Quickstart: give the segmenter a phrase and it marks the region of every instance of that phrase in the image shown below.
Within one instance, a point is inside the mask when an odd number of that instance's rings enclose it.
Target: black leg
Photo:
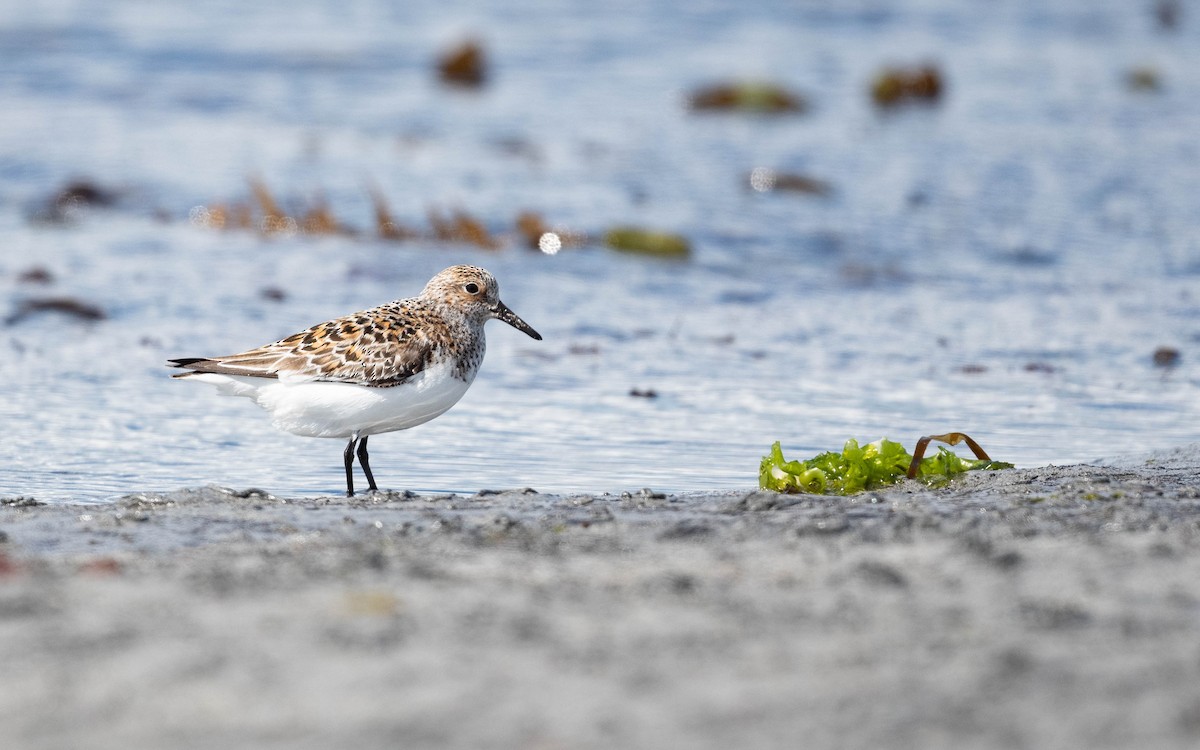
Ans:
[[[346,495],[351,498],[354,494],[353,479],[353,465],[355,444],[358,438],[355,434],[349,441],[344,452],[344,461],[346,476],[347,490]]]
[[[359,442],[357,452],[358,458],[369,484],[369,491],[379,491],[370,468],[368,458],[367,443],[369,436],[363,436]]]

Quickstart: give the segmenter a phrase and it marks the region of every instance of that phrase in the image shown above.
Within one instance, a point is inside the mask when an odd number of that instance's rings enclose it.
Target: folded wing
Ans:
[[[379,387],[388,387],[402,384],[428,366],[435,351],[434,342],[400,310],[386,306],[320,324],[271,344],[237,354],[208,358],[187,358],[171,360],[169,365],[189,370],[174,377],[185,377],[198,372],[247,377],[276,378],[287,380],[343,382]]]

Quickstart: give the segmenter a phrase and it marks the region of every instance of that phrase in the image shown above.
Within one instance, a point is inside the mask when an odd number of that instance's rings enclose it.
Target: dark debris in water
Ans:
[[[753,190],[760,193],[775,192],[785,192],[822,197],[828,197],[833,191],[831,184],[823,180],[797,173],[781,172],[765,167],[759,167],[752,170],[745,179],[748,186]]]
[[[1166,346],[1160,346],[1154,352],[1152,356],[1153,364],[1158,367],[1166,368],[1173,367],[1179,364],[1181,360],[1181,354],[1179,350],[1175,348]]]
[[[96,305],[69,297],[43,297],[24,300],[18,306],[15,312],[5,319],[5,325],[14,325],[36,315],[47,312],[61,313],[79,320],[92,322],[105,319],[107,315],[103,309]]]
[[[843,283],[849,286],[865,288],[880,284],[901,283],[909,281],[908,275],[899,267],[891,262],[885,262],[881,265],[854,261],[847,261],[839,266],[837,270],[839,277]]]
[[[468,88],[478,88],[485,84],[488,76],[487,60],[482,45],[476,40],[467,40],[447,51],[437,60],[437,69],[439,78],[442,82],[450,85]]]
[[[531,141],[519,136],[505,136],[491,140],[491,144],[501,155],[523,159],[531,164],[540,164],[544,159],[544,155],[540,147]]]
[[[1154,11],[1154,16],[1159,28],[1163,30],[1173,30],[1179,27],[1182,15],[1182,6],[1180,0],[1160,0],[1155,4]]]
[[[1160,74],[1157,69],[1146,66],[1141,66],[1130,69],[1126,74],[1125,79],[1127,89],[1137,92],[1158,92],[1163,88]]]
[[[496,231],[483,220],[466,209],[456,208],[447,211],[434,207],[427,212],[428,229],[408,227],[395,218],[382,191],[370,184],[366,190],[373,209],[374,231],[357,228],[341,219],[323,195],[297,200],[280,200],[264,180],[252,176],[248,181],[249,195],[243,198],[194,206],[187,215],[192,226],[221,231],[249,231],[268,238],[289,238],[295,236],[338,236],[397,242],[415,241],[467,245],[494,250],[517,243],[551,256],[562,250],[600,243],[625,253],[684,259],[690,254],[690,242],[679,234],[631,226],[615,226],[602,235],[593,237],[582,231],[556,226],[545,220],[539,212],[525,210],[516,215],[509,231]],[[47,270],[36,267],[25,271],[19,279],[23,283],[52,283],[53,275]],[[784,176],[779,189],[794,190],[806,189],[795,180]],[[264,290],[263,297],[276,302],[284,299],[274,291]],[[32,307],[11,318],[9,322],[41,309]],[[70,194],[92,195],[77,187]],[[90,317],[82,308],[75,310],[81,317]],[[66,304],[59,307],[62,312],[72,312]],[[108,200],[94,197],[87,200]]]
[[[1050,374],[1057,372],[1057,368],[1050,364],[1045,362],[1035,361],[1031,361],[1026,364],[1023,369],[1027,372]]]
[[[701,112],[722,111],[738,111],[765,114],[790,114],[804,113],[809,107],[804,97],[777,84],[768,82],[736,81],[712,84],[697,89],[688,96],[688,106],[693,111]]]
[[[70,205],[80,205],[102,207],[112,206],[117,201],[117,191],[101,186],[94,182],[86,180],[78,180],[69,183],[59,192],[55,199],[56,204],[63,206]]]
[[[380,190],[372,186],[369,190],[373,206],[377,232],[380,239],[395,241],[401,241],[414,239],[419,236],[417,232],[402,225],[393,218],[386,199]]]
[[[880,71],[873,79],[870,90],[872,99],[876,105],[882,108],[890,108],[901,104],[913,102],[931,104],[936,103],[941,97],[944,87],[943,77],[939,69],[933,65],[928,64],[910,68],[888,67]]]
[[[320,195],[308,205],[290,213],[283,209],[263,180],[253,178],[249,181],[253,202],[239,201],[195,207],[190,213],[189,218],[194,225],[214,229],[256,230],[267,236],[281,235],[288,236],[300,233],[311,235],[356,235],[356,231],[338,221],[324,198]]]
[[[18,283],[25,284],[48,285],[54,283],[54,276],[52,272],[43,266],[38,265],[30,267],[19,273],[17,277]]]
[[[83,211],[93,208],[109,208],[117,203],[120,194],[114,189],[105,187],[90,179],[78,179],[67,183],[32,211],[31,219],[37,223],[58,224],[69,223],[77,218]]]
[[[1059,259],[1055,253],[1030,246],[1021,246],[998,255],[999,259],[1016,266],[1039,267],[1048,267],[1057,264]]]
[[[439,241],[474,245],[483,249],[494,250],[500,248],[500,243],[487,229],[483,222],[462,210],[455,210],[445,217],[438,210],[430,210],[429,220],[435,238]]]
[[[516,216],[514,233],[496,234],[482,220],[465,209],[458,208],[445,212],[434,207],[427,212],[429,229],[424,231],[407,226],[395,219],[385,196],[376,186],[369,186],[367,190],[373,209],[376,239],[393,242],[420,241],[470,245],[489,250],[499,249],[514,238],[547,254],[554,254],[563,248],[581,246],[589,240],[585,234],[560,228],[552,228],[537,213],[525,211]],[[263,181],[253,178],[249,181],[252,199],[217,203],[192,209],[189,217],[193,225],[207,229],[255,231],[265,236],[334,235],[353,237],[369,237],[371,233],[361,231],[340,220],[322,196],[288,213]]]

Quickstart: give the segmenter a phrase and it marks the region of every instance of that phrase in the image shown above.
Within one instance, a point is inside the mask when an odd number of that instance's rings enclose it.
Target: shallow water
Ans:
[[[11,310],[31,296],[72,296],[103,306],[109,318],[92,324],[46,313],[2,328],[0,494],[86,500],[210,483],[300,495],[340,491],[341,443],[277,434],[253,404],[168,378],[165,358],[229,353],[273,340],[330,317],[417,292],[433,273],[455,262],[481,263],[498,275],[505,301],[546,337],[541,343],[492,322],[485,368],[461,404],[429,425],[372,440],[372,463],[383,486],[431,491],[527,486],[554,492],[749,488],[772,441],[799,457],[859,440],[967,430],[996,456],[1025,466],[1080,461],[1177,445],[1200,438],[1196,354],[1200,333],[1200,79],[1200,15],[1185,8],[1178,29],[1159,29],[1146,2],[1007,3],[996,8],[934,0],[906,3],[645,3],[613,5],[438,3],[275,3],[213,5],[53,2],[8,12],[0,37],[0,92],[7,106],[0,147],[0,293]],[[509,232],[519,211],[536,209],[552,224],[597,236],[620,222],[678,231],[693,241],[693,259],[675,264],[619,254],[593,244],[547,257],[510,241],[498,252],[427,241],[396,244],[363,237],[265,236],[193,226],[191,208],[248,199],[247,177],[259,176],[286,205],[310,204],[320,194],[343,223],[369,231],[374,220],[366,186],[377,186],[400,222],[423,228],[428,209],[466,209],[497,232]],[[693,115],[681,105],[688,90],[714,80],[772,78],[809,97],[811,111],[799,116]],[[949,84],[940,105],[878,114],[865,89],[883,64],[937,61]],[[438,86],[430,67],[438,52],[470,35],[482,39],[493,64],[490,84],[475,94]],[[79,176],[117,190],[117,205],[73,212],[66,223],[36,221],[49,195]],[[829,198],[752,191],[745,176],[755,166],[802,172],[833,184]],[[1130,91],[1124,76],[1138,66],[1158,71],[1160,91]],[[55,276],[49,287],[20,282],[19,273],[38,264]],[[1166,370],[1151,361],[1157,346],[1178,348],[1182,361]]]

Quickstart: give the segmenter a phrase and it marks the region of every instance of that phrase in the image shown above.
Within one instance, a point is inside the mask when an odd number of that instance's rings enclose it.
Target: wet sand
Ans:
[[[852,499],[753,492],[555,496],[517,490],[476,495],[293,499],[213,488],[133,495],[109,505],[44,505],[9,497],[0,508],[0,703],[0,746],[8,748],[312,747],[657,748],[887,747],[892,748],[1188,748],[1200,746],[1200,447],[1102,466],[1050,467],[973,475],[939,490],[911,483]]]

